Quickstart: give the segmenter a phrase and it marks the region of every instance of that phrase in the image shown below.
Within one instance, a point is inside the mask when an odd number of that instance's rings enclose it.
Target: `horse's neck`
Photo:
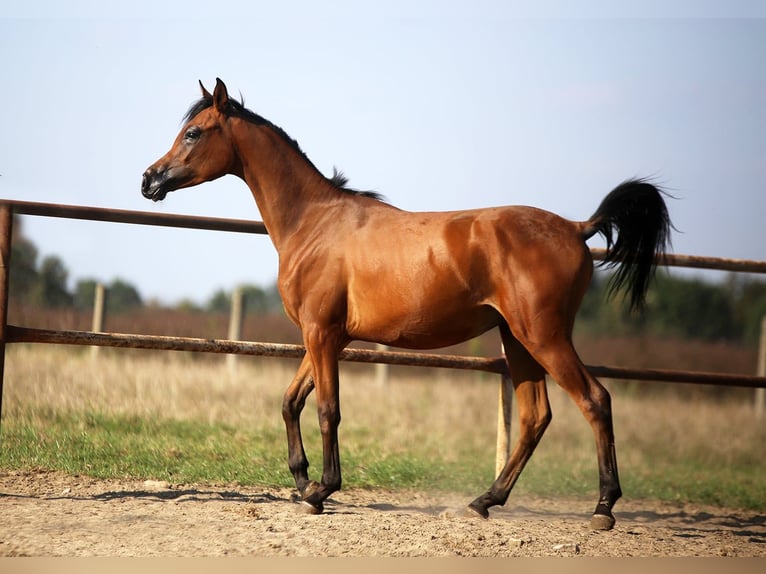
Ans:
[[[337,199],[338,193],[310,163],[281,136],[266,126],[249,126],[247,130],[238,134],[237,141],[243,168],[243,178],[250,188],[273,243],[279,252],[287,239],[296,234],[297,230],[308,222],[316,220],[321,214],[324,206]]]

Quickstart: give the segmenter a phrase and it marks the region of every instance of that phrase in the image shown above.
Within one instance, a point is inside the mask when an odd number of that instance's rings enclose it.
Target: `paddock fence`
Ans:
[[[0,199],[0,417],[1,421],[5,354],[6,345],[13,343],[36,343],[200,352],[301,359],[306,351],[301,345],[246,341],[101,332],[97,330],[87,331],[41,329],[7,324],[13,215],[25,215],[106,222],[256,234],[268,234],[265,225],[258,221],[167,214]],[[341,352],[341,361],[481,371],[500,375],[496,467],[501,468],[509,453],[513,388],[504,357],[479,357],[349,348]],[[766,378],[766,319],[764,319],[760,345],[758,373],[754,376],[735,374],[657,369],[637,369],[614,366],[587,365],[588,370],[596,377],[624,380],[745,387],[756,389],[756,416],[762,416]],[[753,273],[766,273],[766,262],[750,260],[667,254],[661,264],[669,266]],[[592,248],[591,252],[596,260],[604,259],[604,249]]]

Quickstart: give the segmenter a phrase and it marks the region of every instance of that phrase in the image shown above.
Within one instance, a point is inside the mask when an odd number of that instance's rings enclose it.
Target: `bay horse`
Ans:
[[[607,244],[605,263],[616,268],[610,290],[623,290],[633,309],[640,309],[656,265],[670,241],[670,220],[661,189],[644,179],[626,180],[610,192],[587,221],[572,221],[535,207],[513,206],[445,212],[407,212],[384,202],[377,194],[352,190],[339,172],[327,179],[283,130],[230,98],[225,84],[218,78],[212,95],[200,82],[203,97],[191,106],[172,148],[143,173],[142,196],[160,202],[169,192],[233,174],[248,184],[279,257],[278,286],[287,315],[300,327],[306,353],[283,398],[282,415],[286,426],[289,466],[306,512],[320,514],[325,500],[342,486],[337,432],[340,420],[338,354],[354,339],[413,349],[430,349],[460,343],[495,327],[499,329],[518,405],[520,435],[511,455],[490,489],[468,504],[468,513],[488,518],[490,507],[503,504],[551,420],[545,377],[548,373],[576,403],[594,431],[597,452],[600,494],[591,522],[591,528],[610,530],[615,522],[612,509],[621,494],[615,450],[610,394],[585,368],[572,343],[574,318],[593,273],[593,259],[585,241],[600,233]],[[324,465],[320,482],[310,480],[299,420],[308,395],[315,389]]]

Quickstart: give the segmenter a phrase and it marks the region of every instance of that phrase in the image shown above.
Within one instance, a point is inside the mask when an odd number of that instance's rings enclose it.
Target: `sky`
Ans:
[[[587,219],[610,190],[626,178],[649,176],[669,190],[674,253],[766,260],[766,18],[766,5],[759,2],[624,2],[402,1],[376,2],[138,2],[122,7],[103,2],[26,2],[21,6],[0,8],[0,118],[0,198],[145,211],[261,220],[246,184],[233,176],[170,194],[164,202],[154,204],[140,196],[141,173],[170,148],[189,104],[199,97],[198,79],[211,90],[218,76],[252,110],[284,128],[325,175],[336,166],[348,176],[353,187],[381,192],[391,204],[407,210],[438,211],[510,204],[534,205],[576,220]],[[44,256],[57,255],[69,270],[70,288],[78,279],[125,280],[136,286],[144,299],[172,304],[186,298],[203,304],[215,291],[243,284],[272,285],[277,275],[277,255],[267,236],[127,225],[23,216],[20,226]]]

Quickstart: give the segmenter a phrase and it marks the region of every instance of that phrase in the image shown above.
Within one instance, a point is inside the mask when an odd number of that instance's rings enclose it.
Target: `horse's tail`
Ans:
[[[618,266],[610,282],[608,292],[610,296],[622,289],[628,290],[631,310],[641,310],[645,301],[645,295],[656,268],[670,243],[670,230],[672,226],[663,196],[665,192],[656,186],[643,179],[631,179],[620,184],[605,197],[592,217],[584,223],[583,236],[587,239],[598,233],[603,234],[607,244],[605,257],[599,265],[610,267]],[[616,229],[617,238],[613,241],[613,233]]]

